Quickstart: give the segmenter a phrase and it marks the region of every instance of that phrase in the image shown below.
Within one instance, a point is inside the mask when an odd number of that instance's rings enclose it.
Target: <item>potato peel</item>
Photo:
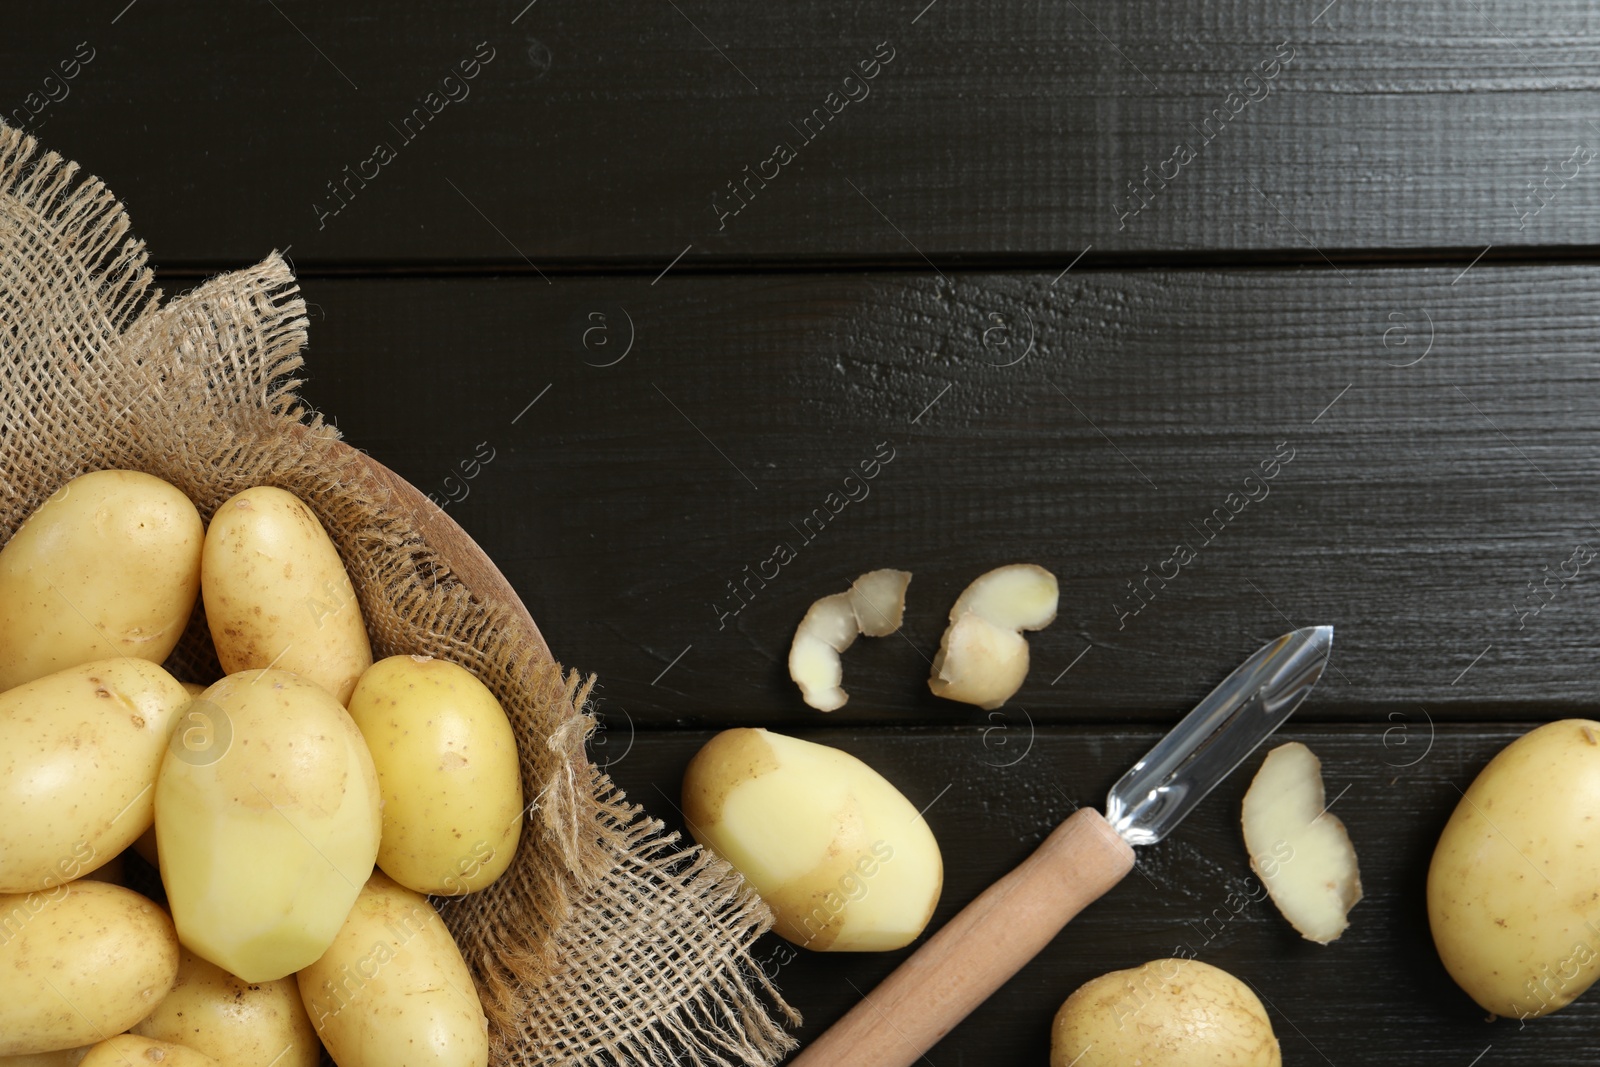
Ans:
[[[1327,810],[1320,762],[1307,746],[1293,741],[1270,751],[1243,798],[1241,823],[1253,870],[1262,880],[1279,911],[1304,938],[1325,945],[1339,938],[1348,926],[1348,913],[1363,896],[1355,850],[1343,822]]]
[[[958,597],[950,612],[950,622],[933,662],[929,685],[935,695],[989,709],[999,707],[1020,689],[1029,668],[1029,646],[1021,631],[1038,630],[1054,622],[1060,596],[1056,577],[1046,569],[1029,563],[999,567],[978,577]]]
[[[906,591],[912,576],[910,572],[890,569],[879,569],[862,575],[853,583],[848,593],[850,605],[862,634],[871,637],[885,636],[896,632],[902,625]]]
[[[826,596],[813,603],[797,628],[788,659],[789,673],[809,706],[828,713],[847,703],[849,694],[842,688],[842,655],[861,634],[876,637],[897,632],[903,619],[906,590],[912,577],[910,572],[881,568],[859,576],[847,591]]]

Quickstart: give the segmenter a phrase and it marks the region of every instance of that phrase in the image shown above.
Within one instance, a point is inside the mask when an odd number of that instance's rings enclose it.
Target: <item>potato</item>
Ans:
[[[1449,974],[1480,1006],[1497,1015],[1533,1018],[1566,1006],[1600,977],[1600,936],[1592,922],[1600,916],[1593,899],[1600,886],[1600,726],[1598,722],[1574,719],[1545,724],[1514,741],[1491,760],[1463,795],[1441,835],[1430,865],[1427,887],[1429,919],[1435,945]]]
[[[338,551],[310,509],[291,493],[263,485],[241,492],[218,508],[205,536],[200,582],[207,620],[220,662],[228,674],[271,666],[297,674],[333,692],[341,704],[347,703],[359,677],[372,663],[370,644],[356,595]]]
[[[252,985],[184,949],[182,950],[174,988],[149,1016],[133,1027],[133,1034],[182,1045],[234,1067],[318,1067],[322,1049],[303,1005],[294,977]]]
[[[138,1036],[125,1034],[111,1038],[93,1046],[81,1062],[81,1067],[176,1067],[219,1067],[219,1060],[179,1044],[152,1040]]]
[[[178,489],[156,477],[134,471],[104,470],[74,478],[29,517],[0,552],[0,691],[88,662],[126,655],[160,664],[174,648],[193,610],[199,586],[203,526],[194,506]]]
[[[738,868],[776,915],[776,932],[797,945],[819,951],[875,951],[897,949],[914,940],[929,922],[942,889],[942,858],[932,832],[913,805],[877,772],[851,755],[829,747],[757,729],[740,728],[720,732],[691,760],[683,784],[683,811],[694,839]]]
[[[0,896],[0,1056],[44,1052],[89,1044],[108,1034],[119,1034],[148,1014],[170,990],[176,974],[179,948],[173,925],[162,908],[130,890],[103,882],[88,880],[65,884],[43,893]]]
[[[378,773],[383,801],[383,831],[377,863],[387,875],[409,889],[428,894],[457,895],[483,888],[507,870],[518,844],[523,820],[523,795],[515,739],[508,719],[496,698],[470,671],[446,661],[416,656],[392,656],[373,665],[361,678],[349,703],[349,712],[364,736]]]
[[[233,674],[211,686],[189,712],[210,722],[210,734],[194,725],[196,747],[191,749],[182,729],[169,747],[157,782],[155,802],[159,868],[184,946],[250,984],[277,980],[315,961],[331,944],[376,859],[380,829],[379,791],[375,770],[361,735],[343,707],[324,688],[280,669]]]
[[[0,694],[0,840],[0,893],[28,893],[77,878],[112,860],[151,826],[153,786],[175,724],[190,699],[179,684],[159,666],[133,656],[88,663],[53,674]]]
[[[321,1039],[340,1067],[483,1067],[488,1063],[487,1021],[466,964],[444,924],[427,899],[375,871],[361,893],[333,944],[321,958],[297,974],[301,995]]]
[[[1086,982],[1063,1003],[1054,1020],[1050,1067],[1124,1067],[1130,1063],[1150,1067],[1280,1067],[1282,1061],[1278,1042],[1262,1003],[1249,987],[1226,971],[1193,959],[1169,958],[1149,962],[1138,968],[1112,972]]]

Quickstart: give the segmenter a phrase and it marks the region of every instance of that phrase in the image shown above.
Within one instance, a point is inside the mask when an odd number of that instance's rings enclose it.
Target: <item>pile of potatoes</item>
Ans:
[[[526,814],[513,729],[493,694],[464,667],[421,656],[395,656],[375,663],[354,588],[330,539],[306,504],[280,488],[254,487],[223,503],[208,526],[176,487],[141,472],[104,470],[72,480],[30,516],[0,556],[0,1067],[150,1063],[252,1067],[314,1067],[325,1047],[340,1067],[485,1067],[488,1026],[470,972],[428,896],[458,896],[490,885],[512,862]],[[178,681],[162,667],[184,631],[199,597],[225,677],[206,686]],[[166,906],[119,883],[130,847],[156,865]]]

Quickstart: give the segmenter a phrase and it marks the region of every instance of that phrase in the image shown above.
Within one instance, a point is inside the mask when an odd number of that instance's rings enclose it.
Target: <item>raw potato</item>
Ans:
[[[1600,975],[1600,938],[1595,895],[1600,885],[1600,723],[1573,718],[1544,725],[1515,740],[1491,760],[1464,793],[1442,833],[1432,859],[1427,882],[1428,911],[1434,943],[1449,974],[1481,1007],[1497,1015],[1528,1019],[1561,1009],[1583,993]]]
[[[901,948],[919,936],[931,917],[942,890],[942,857],[932,832],[915,807],[885,779],[862,761],[837,749],[757,729],[740,728],[720,732],[691,760],[683,784],[683,809],[693,837],[736,867],[775,913],[777,933],[799,946],[821,951],[880,951]]]
[[[375,872],[358,898],[337,938],[323,957],[297,975],[300,991],[320,1038],[340,1067],[485,1067],[488,1061],[487,1021],[467,967],[447,928],[426,898]]]
[[[205,536],[202,569],[202,590],[207,620],[221,665],[228,674],[271,667],[295,673],[326,688],[345,705],[360,676],[372,663],[371,649],[356,594],[338,552],[311,510],[291,493],[263,485],[244,491],[224,503],[217,511]]]
[[[198,596],[203,526],[194,506],[178,489],[158,478],[134,471],[104,470],[74,478],[29,517],[0,552],[0,691],[88,662],[128,655],[160,664],[177,645]]]
[[[160,907],[132,891],[103,882],[86,880],[64,884],[44,893],[0,897],[0,1024],[0,1056],[44,1052],[86,1045],[107,1035],[121,1033],[149,1013],[174,984],[180,948],[171,921]]]
[[[302,1002],[296,980],[292,976],[253,986],[186,950],[181,955],[174,987],[150,1015],[133,1028],[133,1032],[144,1037],[183,1045],[232,1067],[318,1067],[322,1049]]]
[[[34,681],[0,695],[0,893],[30,893],[75,879],[111,861],[150,827],[153,816],[152,789],[174,726],[190,699],[180,684],[159,666],[144,659],[129,657],[87,663]]]
[[[470,671],[448,661],[418,656],[393,656],[376,663],[362,677],[349,703],[350,714],[365,738],[377,771],[383,802],[383,830],[377,863],[387,875],[408,888],[425,894],[458,895],[479,890],[496,880],[509,866],[519,843],[523,819],[523,794],[514,732],[499,701]]]
[[[1050,1067],[1273,1067],[1281,1067],[1281,1051],[1262,1003],[1249,987],[1228,972],[1194,959],[1171,958],[1152,961],[1138,968],[1112,972],[1085,983],[1066,1000],[1055,1017]]]
[[[1021,631],[1042,629],[1055,620],[1059,596],[1057,578],[1049,571],[1032,564],[1014,564],[991,570],[973,581],[958,598],[950,611],[949,624],[934,660],[929,685],[934,695],[990,709],[999,707],[1020,689],[1029,668],[1029,646]]]
[[[1343,822],[1327,810],[1320,761],[1304,744],[1292,742],[1274,748],[1265,759],[1243,799],[1242,831],[1252,867],[1281,913],[1304,938],[1325,945],[1340,937],[1348,925],[1347,914],[1362,897],[1357,857]]]
[[[249,983],[277,980],[317,960],[332,942],[376,859],[380,830],[379,788],[371,757],[349,713],[323,688],[286,671],[265,669],[230,676],[210,687],[190,710],[210,724],[180,728],[162,763],[155,799],[159,867],[184,946]],[[184,730],[195,734],[193,748]]]
[[[848,694],[841,688],[842,666],[839,656],[853,644],[859,633],[878,638],[898,631],[903,617],[906,589],[912,577],[909,572],[881,568],[861,575],[846,592],[821,598],[809,608],[793,639],[788,662],[791,679],[799,686],[806,704],[825,712],[836,710],[848,701]]]
[[[219,1067],[219,1061],[210,1056],[182,1045],[127,1034],[111,1038],[92,1047],[81,1063],[81,1067]]]

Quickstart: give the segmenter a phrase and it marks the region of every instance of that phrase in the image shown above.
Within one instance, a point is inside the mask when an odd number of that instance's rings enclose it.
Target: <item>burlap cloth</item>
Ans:
[[[206,519],[226,498],[254,484],[278,485],[308,501],[339,547],[357,590],[377,655],[426,652],[474,670],[506,706],[519,738],[526,796],[536,803],[512,869],[493,886],[441,909],[473,971],[490,1023],[494,1064],[772,1063],[795,1044],[770,1010],[796,1018],[749,956],[752,942],[771,925],[770,913],[727,865],[672,836],[634,806],[586,758],[584,742],[594,723],[582,711],[589,687],[519,635],[510,609],[474,596],[431,549],[413,516],[363,479],[362,458],[296,396],[308,321],[294,275],[276,253],[253,268],[218,277],[167,303],[154,286],[143,243],[130,237],[126,212],[104,185],[53,153],[39,155],[35,140],[0,124],[0,535],[6,538],[52,492],[75,475],[101,468],[136,468],[164,478],[186,492]],[[218,674],[202,620],[196,619],[170,665],[180,677],[207,682]]]

